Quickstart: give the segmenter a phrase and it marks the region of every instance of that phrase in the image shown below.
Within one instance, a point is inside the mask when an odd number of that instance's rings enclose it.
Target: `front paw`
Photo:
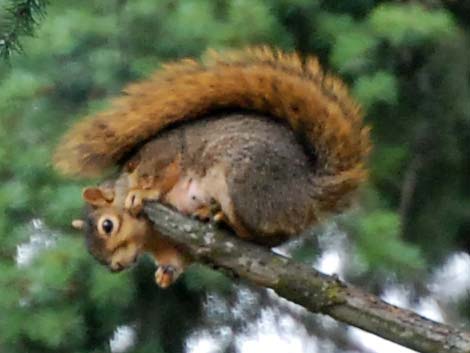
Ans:
[[[134,216],[136,216],[142,211],[143,207],[143,199],[140,191],[138,190],[130,190],[125,200],[125,204],[124,205],[126,210]]]
[[[179,276],[182,272],[181,269],[178,269],[171,265],[159,265],[157,270],[155,273],[155,281],[158,286],[163,289],[167,288],[176,281]]]
[[[205,222],[211,220],[213,216],[211,208],[207,206],[202,206],[192,213],[191,216],[192,217],[198,220]]]
[[[224,213],[221,209],[219,204],[216,201],[212,200],[210,204],[202,206],[192,213],[192,217],[193,217],[201,221],[210,221],[216,223],[226,222],[226,217]]]

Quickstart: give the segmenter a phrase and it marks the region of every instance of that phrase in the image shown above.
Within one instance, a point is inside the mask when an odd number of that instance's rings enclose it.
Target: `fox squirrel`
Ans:
[[[112,108],[79,122],[63,137],[54,157],[55,168],[65,175],[87,177],[101,175],[115,165],[121,166],[121,173],[97,187],[88,187],[83,192],[83,198],[88,206],[85,220],[74,220],[73,226],[85,230],[89,252],[113,271],[119,271],[131,265],[142,252],[151,252],[159,265],[156,275],[156,283],[165,288],[174,281],[189,262],[173,243],[157,234],[141,211],[144,200],[158,200],[185,214],[226,223],[241,237],[262,244],[273,246],[317,223],[328,213],[338,212],[348,206],[352,195],[367,173],[364,163],[370,149],[369,130],[363,123],[361,111],[339,79],[324,73],[315,58],[308,57],[303,60],[296,54],[288,54],[262,47],[219,53],[210,51],[202,62],[188,59],[165,65],[151,79],[128,86],[124,96],[115,100]]]

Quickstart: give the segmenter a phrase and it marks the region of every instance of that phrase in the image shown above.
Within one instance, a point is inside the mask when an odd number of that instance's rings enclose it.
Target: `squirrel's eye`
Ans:
[[[102,222],[101,226],[104,233],[109,235],[112,232],[114,225],[112,221],[108,219],[106,219]]]
[[[97,229],[98,232],[103,236],[110,236],[118,231],[120,226],[120,222],[119,217],[113,214],[106,214],[101,216],[98,222]]]

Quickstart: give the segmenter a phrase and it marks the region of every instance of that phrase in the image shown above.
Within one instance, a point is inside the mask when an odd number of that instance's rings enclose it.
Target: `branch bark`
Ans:
[[[148,203],[144,209],[157,230],[181,246],[195,261],[207,264],[228,273],[234,277],[245,279],[257,285],[273,289],[278,295],[301,306],[314,313],[326,314],[340,321],[362,329],[394,342],[423,353],[470,353],[470,332],[462,332],[455,328],[426,319],[411,311],[399,308],[383,301],[379,298],[343,282],[333,276],[327,276],[306,265],[291,260],[283,256],[275,254],[267,249],[242,240],[225,230],[190,219],[157,203]]]

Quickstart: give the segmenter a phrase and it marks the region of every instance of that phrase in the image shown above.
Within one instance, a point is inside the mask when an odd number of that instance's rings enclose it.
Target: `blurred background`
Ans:
[[[85,183],[61,178],[51,169],[50,156],[60,136],[75,120],[105,107],[127,82],[146,77],[164,61],[201,54],[208,47],[224,49],[262,43],[318,56],[325,67],[343,77],[364,107],[375,145],[371,161],[371,177],[354,209],[277,250],[328,273],[337,273],[340,277],[395,304],[412,309],[435,320],[470,330],[470,1],[279,0],[141,0],[75,1],[51,0],[33,38],[21,38],[23,50],[0,63],[0,352],[109,352],[164,353],[261,352],[381,352],[412,352],[320,315],[310,315],[271,292],[232,281],[210,269],[195,265],[173,288],[162,291],[153,282],[154,264],[144,257],[134,269],[113,275],[94,261],[86,251],[81,235],[71,230],[70,221],[81,214],[80,190]],[[7,6],[12,1],[0,0],[0,31],[8,14]]]

